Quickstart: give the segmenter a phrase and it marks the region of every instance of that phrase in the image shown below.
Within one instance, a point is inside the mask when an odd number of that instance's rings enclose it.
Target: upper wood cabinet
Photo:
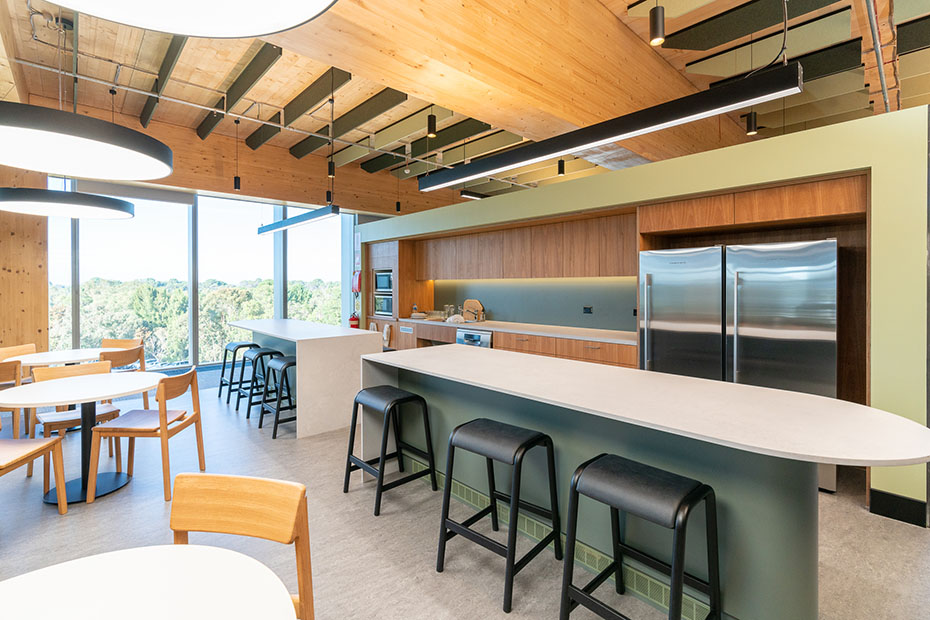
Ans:
[[[502,278],[532,278],[532,268],[530,258],[532,247],[532,236],[530,227],[521,227],[502,231]]]
[[[532,226],[531,231],[531,251],[529,258],[531,265],[531,277],[535,278],[558,277],[563,277],[563,223],[557,223],[539,226]]]
[[[600,235],[598,229],[599,224],[608,218],[595,218],[591,219],[570,221],[562,223],[562,277],[581,277],[595,275],[600,275]]]
[[[476,277],[490,279],[503,278],[503,249],[504,231],[493,231],[478,234],[478,273]]]
[[[856,176],[837,178],[778,187],[764,188],[735,194],[735,224],[743,224],[800,220],[860,214],[867,212],[868,196],[868,178],[865,174]]]
[[[645,206],[639,209],[639,232],[644,234],[656,232],[697,230],[707,228],[728,226],[734,224],[734,194],[725,194],[670,202]]]
[[[598,275],[603,277],[610,276],[637,276],[637,246],[636,213],[594,219],[599,239],[598,258]]]

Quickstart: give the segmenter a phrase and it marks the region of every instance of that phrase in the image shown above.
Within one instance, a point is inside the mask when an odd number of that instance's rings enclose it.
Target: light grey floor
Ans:
[[[283,428],[274,442],[268,425],[259,431],[255,414],[250,420],[217,401],[214,388],[202,392],[207,467],[210,472],[256,475],[302,481],[308,488],[316,614],[318,619],[452,619],[491,618],[537,619],[558,617],[559,565],[548,552],[539,556],[516,579],[513,613],[508,616],[500,610],[504,560],[458,537],[449,543],[445,573],[434,572],[440,496],[418,482],[386,493],[381,518],[372,517],[373,492],[369,484],[363,487],[356,472],[349,495],[341,494],[346,435],[345,431],[296,441],[292,424]],[[129,486],[90,505],[74,504],[65,517],[41,502],[41,468],[33,479],[25,479],[25,468],[0,478],[0,579],[84,555],[135,546],[171,543],[168,521],[170,504],[163,501],[158,446],[156,440],[137,441],[136,474]],[[930,599],[930,531],[870,515],[861,507],[861,473],[846,470],[839,495],[821,497],[821,618],[835,620],[927,618]],[[254,556],[276,571],[292,591],[296,591],[294,549],[270,542],[215,535],[192,535],[190,542],[223,545]],[[172,473],[197,470],[193,428],[171,439]],[[597,594],[638,620],[660,619],[665,615],[630,597],[617,597],[606,584]],[[66,473],[72,478],[79,470],[79,436],[71,432],[65,441]],[[463,519],[468,509],[455,505],[452,517]],[[595,618],[585,610],[578,610],[572,619]],[[9,437],[9,414],[5,414],[2,436]],[[101,470],[113,468],[113,459],[105,459]]]

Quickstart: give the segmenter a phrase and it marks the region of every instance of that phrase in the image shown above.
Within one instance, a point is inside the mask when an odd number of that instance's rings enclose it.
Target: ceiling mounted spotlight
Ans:
[[[750,111],[746,116],[746,135],[750,136],[754,136],[758,134],[758,122],[757,113],[754,111]]]
[[[148,3],[133,1],[115,2],[111,0],[62,0],[63,5],[76,11],[111,21],[150,30],[188,36],[210,38],[247,38],[276,33],[293,28],[314,19],[335,4],[336,0],[265,0],[259,3],[249,0],[161,0],[155,9]]]
[[[656,6],[649,10],[649,44],[654,47],[661,46],[665,41],[665,27],[664,6],[658,4],[657,0]]]
[[[74,113],[34,105],[0,101],[0,165],[20,168],[62,176],[111,180],[150,180],[162,178],[172,173],[173,157],[171,149],[161,142],[145,134],[118,124]]]
[[[557,175],[560,176],[564,176],[565,174],[565,163],[564,159],[559,159],[557,166]]]
[[[134,217],[134,207],[131,203],[117,199],[93,194],[28,188],[0,188],[0,211],[40,216],[59,216],[77,219],[129,219]]]
[[[437,137],[437,119],[436,115],[432,113],[428,115],[427,124],[427,137],[432,139]]]

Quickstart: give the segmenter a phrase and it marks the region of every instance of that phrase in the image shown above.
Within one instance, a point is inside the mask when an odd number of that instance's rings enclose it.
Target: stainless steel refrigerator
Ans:
[[[649,370],[756,385],[836,397],[837,355],[837,245],[835,240],[809,242],[722,246],[640,252],[640,310],[639,314],[640,368]],[[820,488],[836,490],[836,467],[820,467]]]

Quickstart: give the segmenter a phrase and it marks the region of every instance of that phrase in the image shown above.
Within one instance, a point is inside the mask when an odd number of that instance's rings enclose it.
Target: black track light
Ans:
[[[335,176],[335,165],[334,161],[330,160],[328,163],[328,172],[327,174],[328,178],[334,178]]]
[[[746,134],[749,136],[754,136],[758,134],[758,124],[757,113],[754,111],[750,111],[746,116]]]
[[[558,161],[557,168],[557,172],[558,176],[564,176],[565,174],[565,162],[562,158]]]
[[[652,47],[661,46],[665,41],[665,29],[664,6],[658,4],[649,11],[649,42]]]
[[[437,118],[435,114],[429,114],[427,121],[427,137],[432,139],[437,137]]]

